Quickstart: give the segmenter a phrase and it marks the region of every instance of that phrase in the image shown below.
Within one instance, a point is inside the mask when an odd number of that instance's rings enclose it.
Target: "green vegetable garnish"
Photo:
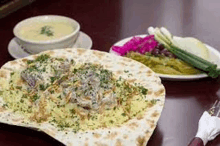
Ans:
[[[150,101],[153,105],[156,104],[156,103],[158,100],[159,99],[154,99]]]
[[[124,113],[120,114],[123,116],[126,116],[126,114]]]
[[[197,68],[207,73],[210,77],[215,78],[219,76],[220,74],[220,69],[217,69],[217,65],[206,60],[202,58],[191,53],[181,49],[175,45],[173,44],[171,35],[170,35],[167,33],[163,33],[158,29],[160,28],[156,28],[155,31],[154,35],[156,40],[163,45],[164,45],[164,47],[174,54],[179,58]]]
[[[32,102],[34,102],[41,97],[36,94],[31,98]]]
[[[147,95],[148,89],[147,89],[142,86],[138,87],[140,88],[141,92],[143,95]]]
[[[38,62],[43,62],[49,59],[50,57],[50,56],[46,54],[42,54],[44,55],[41,55],[36,58],[35,62],[40,61]]]
[[[10,73],[11,76],[15,75],[14,74],[14,72]]]
[[[49,36],[53,36],[53,32],[51,30],[52,27],[50,26],[45,26],[41,28],[41,30],[40,34],[46,35]]]
[[[51,83],[55,83],[54,82],[56,79],[56,77],[50,77],[51,81]]]

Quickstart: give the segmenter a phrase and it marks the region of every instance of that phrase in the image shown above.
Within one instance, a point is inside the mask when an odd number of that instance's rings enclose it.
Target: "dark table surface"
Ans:
[[[0,57],[0,66],[13,59],[8,52],[8,43],[14,36],[12,31],[14,26],[20,21],[29,17],[40,15],[51,14],[62,15],[70,17],[78,21],[81,26],[81,30],[90,36],[93,41],[93,45],[92,49],[102,50],[107,52],[114,43],[124,38],[139,34],[146,34],[146,29],[150,26],[166,26],[174,35],[181,36],[190,36],[195,37],[210,45],[220,51],[220,11],[220,0],[165,0],[134,0],[92,0],[36,0],[35,2],[11,14],[4,18],[0,19],[0,29],[1,35],[0,46],[1,50]],[[156,128],[148,143],[148,146],[186,146],[195,135],[197,130],[198,121],[204,110],[208,110],[220,94],[220,89],[219,79],[206,78],[195,81],[162,81],[166,89],[166,97],[165,106]],[[42,146],[51,145],[62,145],[59,142],[41,132],[36,131],[20,127],[5,125],[7,124],[0,124],[0,146],[21,146],[38,145]],[[220,135],[216,139],[208,143],[207,146],[215,146],[220,145]]]

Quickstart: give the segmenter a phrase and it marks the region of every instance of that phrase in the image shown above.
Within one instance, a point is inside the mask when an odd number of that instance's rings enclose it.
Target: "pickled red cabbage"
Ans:
[[[120,55],[120,56],[124,56],[125,55],[129,52],[131,51],[138,52],[142,54],[145,54],[147,52],[151,52],[158,44],[158,42],[154,39],[154,35],[150,35],[143,38],[141,37],[133,37],[130,41],[126,42],[123,46],[112,46],[112,51],[113,51]]]

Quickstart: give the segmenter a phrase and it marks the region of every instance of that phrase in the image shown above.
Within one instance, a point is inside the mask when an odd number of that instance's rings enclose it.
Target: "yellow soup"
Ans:
[[[19,34],[20,35],[24,38],[30,40],[36,41],[57,39],[70,34],[71,33],[75,30],[75,28],[66,22],[56,22],[52,21],[54,22],[36,22],[30,23],[30,24],[25,26],[20,29]]]

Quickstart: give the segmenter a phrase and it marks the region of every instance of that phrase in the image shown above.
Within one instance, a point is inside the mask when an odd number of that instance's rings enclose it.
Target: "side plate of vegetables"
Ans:
[[[195,80],[208,77],[217,78],[220,74],[220,58],[220,54],[217,50],[212,47],[208,45],[203,43],[197,39],[189,37],[185,38],[174,36],[165,28],[157,28],[149,27],[148,30],[149,35],[146,34],[138,35],[126,38],[116,43],[111,47],[109,52],[118,55],[130,58],[140,62],[151,68],[156,74],[164,80],[179,80],[177,81],[186,80]]]

